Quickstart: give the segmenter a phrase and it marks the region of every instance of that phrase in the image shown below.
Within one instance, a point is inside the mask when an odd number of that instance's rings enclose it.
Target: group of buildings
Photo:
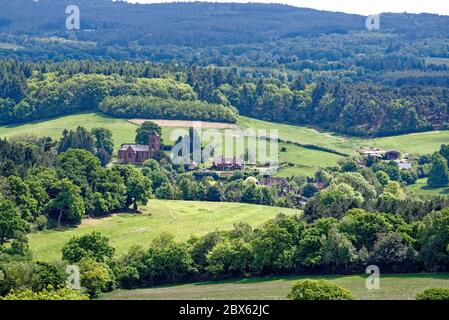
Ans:
[[[134,144],[122,144],[118,151],[118,162],[124,164],[143,164],[146,160],[154,158],[157,152],[159,152],[161,147],[161,141],[160,137],[156,132],[149,135],[149,141],[148,145]],[[236,156],[230,157],[221,156],[216,158],[212,165],[212,169],[222,171],[232,171],[236,170],[245,171],[245,166],[244,161]],[[195,170],[199,165],[193,161],[187,165],[187,170]]]
[[[387,150],[383,150],[378,148],[362,147],[355,150],[366,159],[378,160],[391,161],[395,161],[400,169],[410,169],[412,165],[407,160],[402,158],[401,152],[393,149]]]

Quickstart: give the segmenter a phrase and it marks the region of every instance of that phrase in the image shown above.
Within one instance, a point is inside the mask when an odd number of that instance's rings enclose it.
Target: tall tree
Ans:
[[[95,154],[100,160],[102,166],[104,166],[111,161],[114,147],[112,136],[112,132],[105,128],[93,128],[91,132],[95,138],[95,150],[96,148]]]
[[[161,127],[155,123],[150,121],[145,121],[136,131],[136,136],[135,140],[136,144],[140,144],[147,145],[149,144],[149,136],[152,134],[157,133],[161,138],[162,131]],[[161,142],[162,144],[162,139]]]
[[[9,239],[13,239],[16,233],[17,232],[25,230],[25,221],[21,217],[19,212],[14,203],[8,200],[0,200],[0,245],[2,245]]]
[[[129,178],[126,185],[128,197],[132,200],[133,206],[133,211],[136,212],[138,211],[138,204],[146,205],[152,194],[151,180],[146,177],[135,171],[134,171]]]
[[[447,186],[449,183],[449,172],[446,159],[436,152],[433,157],[432,166],[429,172],[429,176],[427,182],[427,186],[434,188]]]
[[[81,195],[81,190],[69,180],[66,178],[60,181],[57,186],[58,192],[55,198],[51,200],[49,204],[49,208],[56,210],[58,213],[57,220],[57,224],[59,228],[63,219],[69,222],[79,223],[84,215],[85,213],[85,207],[83,199]]]

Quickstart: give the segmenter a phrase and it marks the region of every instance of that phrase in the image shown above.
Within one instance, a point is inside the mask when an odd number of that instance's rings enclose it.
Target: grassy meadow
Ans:
[[[277,129],[281,140],[280,147],[286,146],[287,152],[279,152],[279,160],[292,165],[284,167],[276,174],[280,176],[303,175],[308,176],[313,175],[316,170],[323,167],[336,165],[339,160],[344,157],[330,152],[314,150],[285,142],[289,141],[305,145],[314,145],[331,149],[349,155],[356,155],[354,148],[362,146],[369,146],[387,149],[397,149],[404,153],[425,154],[438,150],[441,144],[449,143],[449,131],[437,131],[371,139],[364,139],[337,135],[318,131],[311,128],[268,122],[240,116],[238,122],[239,128],[268,129]],[[84,113],[47,120],[23,124],[0,126],[0,137],[10,138],[23,135],[49,136],[55,139],[60,139],[63,129],[75,129],[79,124],[89,129],[96,127],[103,127],[112,130],[116,151],[121,144],[133,142],[137,125],[132,123],[125,119],[114,118],[98,113]],[[179,128],[173,127],[162,127],[162,138],[168,144],[173,143],[170,139],[171,132]]]
[[[449,195],[449,187],[433,188],[429,188],[427,185],[427,178],[422,178],[424,179],[418,179],[415,184],[407,186],[406,187],[407,190],[412,191],[418,194],[423,195],[435,196],[436,195],[445,196]]]
[[[304,279],[319,279],[328,280],[337,285],[345,288],[352,292],[356,299],[365,300],[415,300],[416,294],[428,288],[436,287],[441,288],[449,288],[449,274],[424,274],[384,275],[380,277],[380,290],[367,290],[365,285],[366,275],[340,276],[302,276],[271,278],[253,278],[222,282],[197,283],[173,286],[169,286],[145,289],[125,290],[119,290],[101,295],[99,299],[140,300],[259,300],[284,300],[296,281]]]
[[[0,126],[0,138],[11,138],[17,136],[48,136],[59,140],[64,129],[76,129],[76,127],[81,125],[88,129],[99,127],[104,127],[112,131],[115,147],[115,153],[122,143],[133,143],[135,136],[135,132],[138,126],[125,119],[120,119],[114,118],[98,113],[85,113],[81,114],[71,115],[58,118],[24,124]],[[278,176],[301,175],[312,175],[319,168],[334,165],[343,157],[331,153],[308,149],[302,147],[289,144],[280,144],[287,147],[287,153],[279,153],[280,161],[287,161],[295,165],[278,171]],[[298,131],[295,135],[300,135],[303,130],[308,138],[306,143],[316,143],[319,139],[319,133],[311,129],[296,127]],[[251,126],[255,128],[266,128],[264,122],[247,118],[243,118],[243,122],[238,125],[244,127]],[[179,128],[173,127],[162,127],[162,138],[167,144],[174,143],[170,139],[171,132]],[[286,134],[291,131],[290,126],[283,125],[279,125],[283,132]],[[269,123],[266,123],[276,128],[276,124]]]
[[[232,229],[234,223],[245,222],[255,227],[261,224],[280,213],[291,214],[300,213],[300,210],[239,203],[225,203],[185,201],[151,200],[147,206],[140,208],[142,212],[138,214],[124,213],[96,219],[84,219],[79,227],[55,229],[29,234],[29,243],[35,260],[46,261],[55,261],[61,257],[61,250],[64,245],[71,237],[85,234],[94,231],[98,231],[110,238],[112,246],[116,248],[116,254],[121,255],[134,244],[146,245],[157,236],[164,232],[170,232],[180,241],[184,241],[194,234],[200,236],[215,230],[225,230]]]

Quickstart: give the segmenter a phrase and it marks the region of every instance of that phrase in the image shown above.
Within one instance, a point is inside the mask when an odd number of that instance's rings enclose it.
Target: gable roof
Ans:
[[[148,145],[143,145],[129,144],[125,144],[121,146],[119,150],[122,151],[126,151],[130,148],[135,152],[146,152],[150,151],[150,146]]]

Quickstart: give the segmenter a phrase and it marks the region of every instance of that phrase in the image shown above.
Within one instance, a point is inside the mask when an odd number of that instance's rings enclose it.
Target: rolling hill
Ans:
[[[116,249],[116,254],[121,255],[134,244],[148,244],[155,237],[164,232],[170,232],[180,241],[184,241],[194,234],[200,236],[215,230],[227,230],[232,228],[234,223],[245,222],[255,227],[259,225],[280,213],[290,214],[301,213],[298,210],[238,203],[221,203],[186,201],[150,200],[150,204],[141,208],[142,214],[135,214],[125,213],[97,219],[85,219],[79,227],[45,231],[29,234],[29,243],[35,260],[46,261],[54,261],[60,259],[62,247],[71,237],[88,233],[94,231],[98,231],[110,238],[112,244]]]

